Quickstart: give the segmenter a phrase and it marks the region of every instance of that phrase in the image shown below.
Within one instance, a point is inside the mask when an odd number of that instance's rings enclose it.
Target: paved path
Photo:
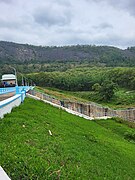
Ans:
[[[10,93],[1,95],[0,96],[0,101],[2,101],[15,95],[15,92]]]

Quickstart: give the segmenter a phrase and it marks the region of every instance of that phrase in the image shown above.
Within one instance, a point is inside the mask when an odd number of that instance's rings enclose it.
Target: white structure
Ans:
[[[16,76],[13,74],[4,74],[6,75],[2,75],[2,80],[1,78],[2,83],[6,85],[6,84],[10,86],[12,86],[16,84]]]
[[[0,119],[2,119],[3,118],[5,114],[10,113],[11,113],[11,112],[13,108],[18,106],[24,101],[25,97],[25,91],[23,91],[19,94],[17,94],[14,96],[0,102]]]
[[[7,175],[6,173],[0,165],[0,180],[11,180]]]

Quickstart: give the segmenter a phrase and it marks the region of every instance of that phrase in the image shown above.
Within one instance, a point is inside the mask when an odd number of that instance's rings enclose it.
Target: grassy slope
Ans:
[[[109,107],[117,109],[120,108],[128,108],[135,107],[135,91],[129,91],[124,89],[120,89],[116,91],[115,90],[115,94],[113,98],[108,102],[104,102],[99,100],[99,95],[93,91],[89,92],[73,92],[72,95],[77,96],[79,97],[87,100],[96,102]]]
[[[75,101],[88,102],[92,101],[93,102],[99,103],[105,106],[107,106],[115,109],[122,108],[130,108],[135,107],[135,91],[129,91],[124,89],[120,89],[115,92],[115,96],[113,98],[110,102],[101,102],[101,101],[97,99],[99,99],[98,94],[97,94],[93,91],[89,91],[75,92],[65,91],[54,88],[45,88],[37,87],[37,89],[41,91],[56,97],[60,99],[69,99]]]
[[[135,129],[132,129],[123,124],[120,124],[112,120],[104,121],[106,120],[98,121],[87,121],[79,117],[74,116],[66,112],[43,103],[43,102],[27,98],[24,103],[19,107],[14,109],[12,113],[7,115],[4,119],[0,120],[0,164],[12,179],[79,179],[126,179],[134,179],[135,175],[135,143],[124,139],[124,132],[131,131],[135,132]],[[49,135],[49,129],[52,133],[52,136]]]
[[[60,99],[60,100],[67,99],[74,101],[88,102],[89,101],[83,98],[80,98],[74,95],[73,92],[60,90],[60,89],[53,88],[47,87],[49,88],[43,88],[38,86],[34,88],[36,89],[34,90],[38,90],[37,91],[45,93],[52,96],[53,97]]]

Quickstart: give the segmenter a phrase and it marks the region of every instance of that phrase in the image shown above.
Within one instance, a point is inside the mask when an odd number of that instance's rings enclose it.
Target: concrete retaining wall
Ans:
[[[58,105],[60,105],[71,110],[78,112],[93,118],[106,117],[104,116],[111,117],[119,117],[125,120],[135,122],[135,109],[131,109],[121,110],[114,110],[107,107],[104,107],[98,104],[94,103],[88,103],[90,104],[78,102],[74,102],[67,100],[62,100],[62,101],[43,93],[38,92],[34,90],[30,90],[29,93],[35,96],[40,98],[41,99],[49,101]]]

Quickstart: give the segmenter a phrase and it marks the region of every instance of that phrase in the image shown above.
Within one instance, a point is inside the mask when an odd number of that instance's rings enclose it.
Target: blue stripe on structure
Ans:
[[[0,88],[0,90],[4,90],[4,91],[8,90],[15,89],[15,87],[8,87],[4,88]]]
[[[18,94],[12,97],[7,99],[0,102],[0,108],[1,108],[11,103],[16,100],[16,99],[21,98],[21,94]]]
[[[20,94],[21,92],[21,91],[25,90],[27,92],[31,89],[35,88],[32,86],[17,86],[19,87],[5,88],[0,88],[0,95],[7,94],[13,92],[17,92],[15,93]]]
[[[22,90],[25,90],[26,92],[33,87],[29,86],[18,86],[18,87],[14,87],[10,88],[12,87],[6,88],[0,88],[0,95],[5,94],[16,91],[16,88],[17,88],[19,94]]]
[[[10,88],[12,87],[8,88],[0,88],[0,94],[5,94],[15,91],[15,87]]]
[[[1,93],[0,91],[0,95],[7,94],[13,92],[15,92],[15,90],[10,91],[3,92]]]

